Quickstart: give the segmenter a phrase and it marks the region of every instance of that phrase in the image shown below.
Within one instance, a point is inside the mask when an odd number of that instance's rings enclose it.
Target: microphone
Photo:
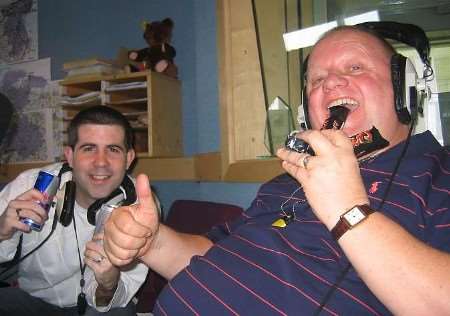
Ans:
[[[343,106],[336,106],[329,108],[330,115],[325,121],[322,126],[321,130],[326,129],[335,129],[337,130],[343,128],[346,119],[350,111],[347,107]],[[300,153],[304,153],[306,152],[314,156],[314,152],[308,143],[300,139],[295,136],[299,131],[292,131],[288,136],[285,142],[285,147],[293,151]]]

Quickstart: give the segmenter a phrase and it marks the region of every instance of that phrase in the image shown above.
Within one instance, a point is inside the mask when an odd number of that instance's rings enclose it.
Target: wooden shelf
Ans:
[[[138,115],[134,114],[139,111],[139,124],[131,122],[132,126],[136,125],[135,131],[136,144],[135,148],[139,156],[150,157],[179,157],[183,155],[182,141],[181,102],[181,85],[180,81],[159,73],[148,71],[134,73],[110,75],[106,76],[96,75],[64,80],[60,82],[65,96],[70,97],[68,102],[75,102],[88,97],[94,98],[94,100],[79,104],[62,104],[66,120],[73,117],[79,111],[93,105],[103,105],[112,107],[119,111],[128,116],[129,120],[138,120]],[[144,119],[148,124],[140,124]],[[133,113],[131,116],[126,114]]]

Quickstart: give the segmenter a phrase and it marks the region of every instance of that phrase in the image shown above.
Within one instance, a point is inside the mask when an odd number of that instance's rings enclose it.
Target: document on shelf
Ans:
[[[139,89],[143,89],[147,87],[147,82],[145,81],[140,81],[136,82],[130,82],[117,84],[113,84],[107,87],[106,87],[105,91],[115,91],[126,90]]]
[[[100,100],[101,96],[99,91],[92,91],[94,92],[89,92],[76,97],[65,96],[61,98],[61,103],[71,105],[69,104],[76,105],[82,104],[94,101]]]

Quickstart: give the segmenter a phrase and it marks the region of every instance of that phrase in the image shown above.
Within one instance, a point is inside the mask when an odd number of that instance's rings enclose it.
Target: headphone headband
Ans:
[[[373,31],[381,37],[398,41],[416,49],[422,61],[426,65],[430,65],[430,45],[426,34],[423,29],[413,24],[401,23],[390,21],[382,21],[380,22],[366,22],[355,25],[355,27],[363,29],[368,29]]]

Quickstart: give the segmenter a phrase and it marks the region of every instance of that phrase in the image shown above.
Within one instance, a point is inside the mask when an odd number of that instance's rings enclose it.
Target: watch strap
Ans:
[[[375,212],[374,210],[369,207],[369,205],[365,204],[363,205],[356,205],[348,210],[343,214],[340,216],[339,220],[336,225],[335,225],[331,231],[333,238],[337,241],[341,238],[343,234],[360,223],[365,219],[371,214]],[[344,215],[351,211],[356,207],[364,214],[364,218],[362,219],[357,223],[352,226],[348,222],[345,218]]]

